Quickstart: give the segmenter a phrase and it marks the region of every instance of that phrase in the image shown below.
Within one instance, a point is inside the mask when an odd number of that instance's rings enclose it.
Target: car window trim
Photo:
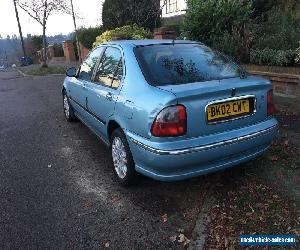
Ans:
[[[100,55],[95,67],[93,71],[92,78],[91,76],[91,80],[90,82],[95,84],[98,82],[95,82],[95,76],[98,68],[102,60],[104,54],[107,48],[106,46],[99,46],[96,48],[103,48],[103,50]]]

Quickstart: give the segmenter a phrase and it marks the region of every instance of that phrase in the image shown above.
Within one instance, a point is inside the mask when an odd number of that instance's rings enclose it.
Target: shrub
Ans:
[[[101,26],[97,27],[82,28],[78,29],[78,38],[79,42],[80,42],[87,48],[92,50],[93,44],[97,36],[103,32],[104,32],[104,28]]]
[[[291,10],[285,11],[278,7],[274,7],[263,16],[260,17],[255,20],[251,28],[253,32],[254,36],[253,43],[253,48],[260,49],[267,48],[277,50],[287,50],[291,49],[293,50],[298,47],[298,42],[300,39],[300,16],[295,13]]]
[[[122,38],[120,39],[133,40],[152,38],[152,33],[149,31],[134,24],[135,25],[130,26],[130,25],[117,28],[112,30],[106,31],[96,38],[96,40],[93,45],[95,46],[104,42],[110,41],[115,37]]]
[[[250,62],[254,64],[260,65],[285,66],[292,66],[295,64],[296,58],[296,52],[293,50],[289,50],[283,51],[285,50],[278,50],[270,49],[266,48],[268,49],[255,49],[251,50],[250,55]]]
[[[240,33],[242,32],[236,29],[232,29],[234,30],[230,33],[226,31],[220,38],[216,38],[212,45],[214,48],[232,57],[238,61],[243,62],[249,62],[249,58],[250,46],[251,40],[249,32],[245,30],[244,29],[243,34]]]
[[[299,47],[296,51],[296,63],[300,64],[300,41],[299,43]]]
[[[241,30],[249,21],[253,10],[251,1],[229,0],[187,0],[188,7],[187,11],[183,26],[183,30],[189,39],[196,40],[212,45],[215,41],[221,38],[225,32],[231,33],[234,28]]]
[[[32,35],[34,36],[31,36],[32,45],[33,47],[33,51],[35,52],[41,49],[42,49],[43,45],[43,36],[39,35],[41,36],[37,35]]]

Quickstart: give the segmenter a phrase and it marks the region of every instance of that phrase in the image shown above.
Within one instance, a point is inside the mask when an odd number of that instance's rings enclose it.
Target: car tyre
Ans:
[[[76,118],[74,114],[74,111],[70,103],[69,98],[66,93],[66,91],[63,91],[63,109],[65,117],[68,122],[72,122],[76,120]]]
[[[112,160],[114,168],[114,172],[118,180],[121,184],[125,186],[129,186],[136,183],[137,179],[137,174],[135,170],[135,167],[132,155],[125,135],[123,131],[119,128],[113,131],[111,137],[111,150]]]

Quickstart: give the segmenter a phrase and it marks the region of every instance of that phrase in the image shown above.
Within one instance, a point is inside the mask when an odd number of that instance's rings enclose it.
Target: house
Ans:
[[[165,24],[173,24],[177,23],[181,21],[183,17],[186,12],[187,6],[187,0],[160,0],[160,4],[162,12],[162,23]]]

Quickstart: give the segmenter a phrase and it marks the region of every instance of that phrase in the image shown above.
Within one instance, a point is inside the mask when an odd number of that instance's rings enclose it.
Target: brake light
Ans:
[[[270,116],[274,114],[275,109],[273,99],[273,90],[269,90],[267,96],[267,115]]]
[[[186,123],[187,119],[186,112],[186,108],[182,105],[177,105],[175,106],[171,106],[164,109],[158,114],[152,125],[151,130],[152,135],[158,137],[170,137],[181,136],[185,134],[186,134]]]

